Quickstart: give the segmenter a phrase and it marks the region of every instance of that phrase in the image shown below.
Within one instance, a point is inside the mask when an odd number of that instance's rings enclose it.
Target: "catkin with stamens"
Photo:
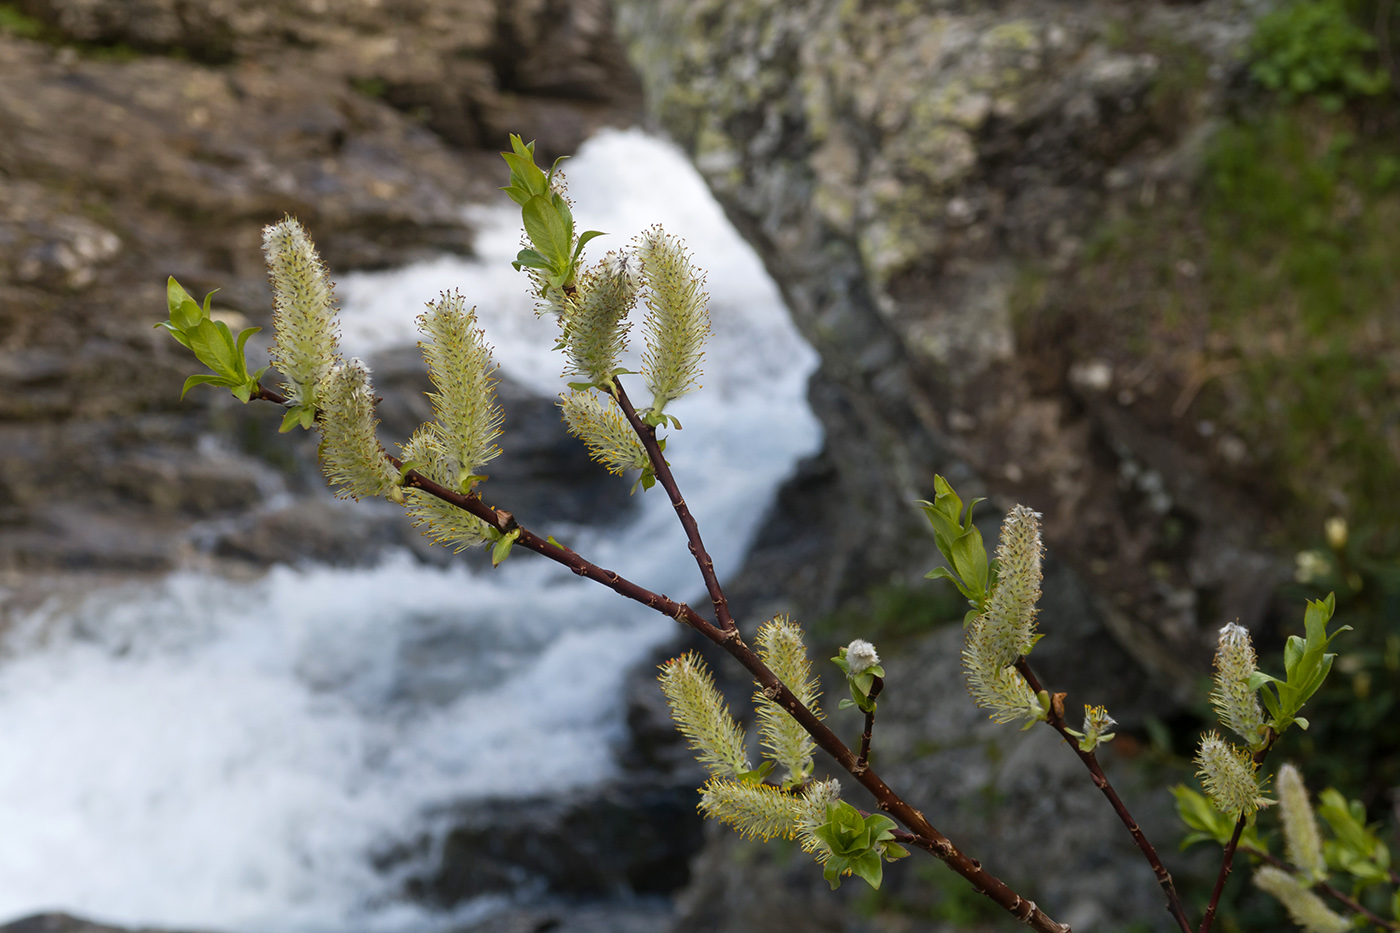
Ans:
[[[816,830],[827,822],[827,807],[840,801],[840,784],[835,778],[809,785],[797,799],[796,835],[804,851],[812,853],[818,862],[825,864],[832,854],[828,844],[816,834]]]
[[[1209,732],[1202,738],[1196,759],[1203,788],[1214,806],[1221,812],[1232,817],[1251,814],[1271,802],[1260,795],[1256,773],[1257,767],[1248,751],[1241,749],[1226,741],[1217,732]]]
[[[626,318],[636,300],[636,261],[624,253],[613,252],[578,278],[576,296],[565,303],[561,320],[562,340],[569,362],[566,374],[582,375],[597,385],[610,385],[621,353],[627,344]]]
[[[1261,750],[1267,741],[1264,715],[1255,690],[1249,687],[1249,679],[1257,670],[1255,654],[1248,631],[1236,623],[1230,623],[1220,629],[1216,654],[1213,689],[1209,699],[1221,722],[1246,741],[1253,751]]]
[[[620,475],[628,470],[645,468],[649,462],[646,451],[616,405],[589,389],[561,395],[560,404],[566,426],[570,433],[584,441],[592,458],[602,464],[612,473]]]
[[[446,476],[438,481],[457,491],[467,491],[462,485],[466,478],[501,452],[493,441],[499,436],[502,414],[495,397],[492,361],[482,331],[476,327],[475,309],[466,309],[461,294],[450,293],[429,304],[428,309],[417,321],[425,339],[420,343],[430,379],[437,391],[429,394],[438,428],[433,434],[447,465]]]
[[[1287,763],[1278,771],[1277,782],[1281,820],[1285,843],[1285,853],[1289,862],[1309,880],[1316,880],[1325,877],[1327,870],[1320,831],[1301,774],[1293,764]]]
[[[662,665],[659,680],[678,728],[688,739],[692,750],[714,778],[735,778],[750,769],[744,750],[744,735],[716,688],[705,664],[698,655],[689,652]]]
[[[692,265],[680,240],[667,234],[657,226],[638,236],[636,253],[641,262],[648,312],[644,321],[647,348],[643,355],[642,371],[653,396],[652,409],[660,412],[667,403],[693,389],[699,376],[703,344],[710,331],[710,321],[703,277]]]
[[[1272,866],[1262,866],[1255,870],[1253,881],[1257,887],[1273,896],[1281,902],[1292,920],[1307,933],[1342,933],[1353,928],[1352,922],[1330,910],[1319,896],[1311,891],[1295,877],[1287,872]]]
[[[367,367],[358,359],[351,359],[332,368],[324,383],[321,426],[323,437],[320,448],[323,470],[331,483],[341,487],[336,494],[341,497],[377,496],[398,493],[398,472],[388,460],[376,434],[377,421],[374,416],[374,394]]]
[[[283,221],[264,227],[263,244],[274,301],[274,340],[269,352],[271,362],[288,379],[281,387],[292,405],[314,410],[321,407],[320,388],[338,359],[338,338],[332,285],[323,263],[305,230],[294,218],[286,217]]]
[[[1038,512],[1018,504],[1007,515],[1003,522],[996,554],[999,568],[998,581],[992,594],[986,611],[981,618],[987,663],[998,668],[1014,664],[1018,658],[1029,651],[1034,642],[1035,619],[1040,595],[1042,547]]]
[[[435,543],[453,548],[457,552],[488,540],[491,527],[481,519],[420,489],[409,487],[404,490],[406,500],[405,507],[415,526]],[[458,481],[459,461],[446,453],[447,443],[442,439],[440,426],[434,423],[420,426],[403,449],[403,461],[416,464],[419,472],[443,486],[454,488]]]
[[[800,703],[821,719],[822,713],[816,701],[820,695],[818,682],[812,675],[802,630],[786,616],[779,615],[760,627],[757,636],[760,657],[779,679],[790,688]],[[773,759],[786,769],[785,781],[792,784],[802,781],[811,771],[815,742],[803,727],[782,707],[761,690],[754,694],[757,722],[762,743],[772,754]]]
[[[1035,694],[1014,666],[997,667],[995,661],[996,653],[989,645],[990,640],[985,630],[982,616],[967,627],[962,658],[968,689],[978,707],[990,710],[990,718],[999,723],[1022,721],[1029,723],[1044,719],[1046,714]]]
[[[789,839],[796,835],[799,806],[796,798],[771,785],[724,780],[712,778],[702,787],[698,808],[707,816],[734,827],[744,838],[757,838],[765,841],[775,837]]]

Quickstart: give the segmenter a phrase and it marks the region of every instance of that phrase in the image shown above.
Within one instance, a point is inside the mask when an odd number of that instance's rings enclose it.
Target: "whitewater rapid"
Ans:
[[[0,922],[40,910],[62,910],[120,924],[240,931],[426,930],[433,918],[395,898],[392,884],[369,863],[375,847],[409,837],[432,806],[489,795],[523,795],[596,783],[614,773],[613,749],[623,737],[621,685],[626,670],[674,632],[674,624],[524,552],[493,572],[432,568],[395,553],[370,570],[279,566],[251,583],[183,571],[154,584],[126,584],[94,592],[76,607],[49,605],[22,615],[6,635],[0,657]],[[775,287],[677,149],[640,133],[606,131],[565,165],[579,226],[608,232],[588,246],[594,260],[656,221],[685,238],[697,265],[707,270],[715,335],[708,346],[703,389],[667,408],[685,424],[666,452],[722,576],[735,571],[778,484],[821,440],[804,391],[817,359],[792,328]],[[478,259],[443,258],[388,272],[342,276],[344,349],[359,356],[415,342],[412,320],[439,291],[456,288],[476,305],[502,372],[538,391],[553,393],[561,387],[553,321],[536,319],[521,275],[508,267],[518,247],[518,210],[503,197],[501,206],[476,212]],[[570,529],[569,543],[590,558],[673,598],[696,599],[703,591],[676,520],[658,486],[623,530]]]

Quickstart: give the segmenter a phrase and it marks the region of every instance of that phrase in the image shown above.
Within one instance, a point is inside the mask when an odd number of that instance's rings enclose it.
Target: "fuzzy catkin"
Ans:
[[[616,405],[604,401],[591,389],[563,394],[559,402],[568,431],[585,442],[592,458],[602,464],[612,473],[620,475],[628,470],[645,468],[649,462],[646,450]]]
[[[380,496],[398,488],[398,473],[388,460],[376,434],[377,421],[374,417],[374,394],[367,367],[358,359],[351,359],[332,368],[324,383],[321,426],[323,437],[320,449],[323,470],[331,484],[341,487],[336,494],[341,497]]]
[[[470,474],[501,453],[493,443],[500,433],[502,414],[496,402],[490,350],[476,324],[475,309],[467,309],[461,294],[448,293],[428,305],[428,310],[417,320],[424,339],[420,344],[431,381],[437,391],[429,394],[437,427],[429,437],[438,445],[437,456],[456,469],[447,472]],[[454,490],[463,491],[460,477],[453,474],[433,478]]]
[[[830,779],[812,784],[799,796],[796,821],[796,835],[804,851],[812,853],[819,862],[825,864],[832,854],[828,844],[817,835],[815,830],[826,823],[828,806],[840,802],[841,787],[838,780]]]
[[[1202,738],[1196,761],[1204,790],[1214,806],[1221,812],[1232,817],[1251,814],[1268,802],[1260,796],[1256,774],[1257,768],[1249,753],[1226,741],[1217,732],[1209,732]]]
[[[708,817],[716,819],[733,827],[745,838],[757,838],[765,841],[775,837],[789,839],[796,835],[799,807],[796,798],[771,785],[723,780],[712,778],[701,789],[701,796],[698,807]]]
[[[287,379],[282,388],[288,399],[295,405],[313,409],[319,408],[321,387],[339,358],[333,289],[324,265],[304,228],[292,217],[263,229],[263,245],[274,301],[274,340],[269,352],[271,362]]]
[[[642,368],[647,384],[653,395],[653,408],[659,412],[669,402],[691,390],[699,377],[703,343],[711,329],[703,277],[692,265],[680,240],[667,234],[656,226],[638,236],[636,252],[641,261],[648,311],[644,321],[647,347],[643,355]]]
[[[1307,933],[1342,933],[1353,928],[1352,922],[1330,910],[1318,895],[1307,888],[1293,875],[1272,866],[1262,866],[1255,870],[1253,882],[1257,887],[1272,895],[1282,903],[1292,920]]]
[[[744,735],[716,688],[705,664],[696,654],[689,652],[662,665],[659,680],[678,728],[687,738],[698,759],[714,778],[734,778],[750,770],[744,750]]]
[[[610,385],[620,355],[627,345],[626,318],[636,300],[635,260],[626,254],[610,253],[578,278],[575,298],[566,299],[561,310],[562,341],[569,361],[566,373],[581,375],[597,385]]]
[[[1215,660],[1215,670],[1210,701],[1221,722],[1247,742],[1252,750],[1261,749],[1266,741],[1265,719],[1256,691],[1249,687],[1248,682],[1257,669],[1255,652],[1248,631],[1236,623],[1230,623],[1220,629]]]
[[[986,664],[998,668],[1011,665],[1033,645],[1037,604],[1040,597],[1042,546],[1038,513],[1018,504],[1006,515],[996,553],[999,569],[999,576],[986,612],[981,616]]]
[[[1285,853],[1289,862],[1309,879],[1323,878],[1327,871],[1320,831],[1301,774],[1293,764],[1287,762],[1277,774],[1277,786],[1285,844]]]
[[[775,675],[792,690],[799,702],[820,719],[823,715],[816,701],[820,695],[817,681],[812,675],[802,630],[787,617],[780,615],[761,626],[757,635],[760,657]],[[754,696],[758,724],[762,743],[772,754],[773,759],[786,768],[786,781],[800,781],[811,769],[815,742],[802,726],[784,709],[759,690]]]
[[[405,489],[405,510],[417,527],[436,544],[451,547],[457,552],[488,540],[491,528],[485,521],[422,490],[410,487]],[[456,485],[459,468],[455,459],[449,459],[444,453],[446,442],[441,438],[436,423],[421,426],[403,448],[403,461],[419,464],[416,470],[441,485],[452,488]]]

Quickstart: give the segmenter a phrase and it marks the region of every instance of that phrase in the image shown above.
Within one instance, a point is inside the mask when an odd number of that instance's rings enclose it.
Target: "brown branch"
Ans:
[[[1382,928],[1393,931],[1400,931],[1400,923],[1388,921],[1374,914],[1354,899],[1323,880],[1312,885],[1320,892],[1336,900],[1355,913],[1363,917],[1369,922]],[[1250,850],[1257,857],[1275,867],[1294,875],[1301,874],[1296,867],[1269,853]]]
[[[860,749],[857,760],[857,767],[863,769],[867,767],[870,748],[872,737],[875,708],[874,702],[883,688],[883,678],[875,676],[872,681],[871,689],[867,695],[872,704],[870,710],[865,713],[865,722],[864,729],[861,739]]]
[[[1225,883],[1232,870],[1232,862],[1238,846],[1240,838],[1248,818],[1242,813],[1237,821],[1232,835],[1224,850],[1221,867],[1207,908],[1200,928],[1199,933],[1208,933],[1212,925]]]
[[[1192,928],[1170,874],[1165,868],[1155,850],[1111,784],[1101,767],[1094,752],[1086,752],[1080,749],[1077,738],[1069,734],[1063,715],[1063,694],[1055,694],[1047,715],[1047,723],[1056,730],[1089,770],[1094,784],[1104,795],[1151,867],[1167,899],[1167,908],[1183,933],[1192,933]],[[1026,658],[1022,656],[1016,661],[1016,667],[1034,693],[1040,694],[1043,688],[1030,667]]]
[[[501,533],[517,533],[516,544],[570,568],[574,573],[600,583],[622,595],[688,625],[726,651],[752,674],[762,690],[791,715],[833,759],[873,795],[879,808],[911,829],[910,843],[931,853],[972,884],[974,889],[1039,933],[1071,933],[1070,926],[1058,923],[964,853],[929,823],[923,814],[894,793],[870,767],[857,768],[857,757],[818,717],[801,702],[744,642],[736,628],[721,629],[698,614],[692,607],[646,589],[611,571],[589,562],[570,549],[548,541],[520,525],[509,512],[488,506],[476,494],[462,494],[441,485],[413,469],[405,473],[404,485],[416,488],[471,513]],[[272,401],[284,400],[276,393],[260,388],[252,397]],[[386,453],[386,459],[402,470],[402,461]]]
[[[653,472],[670,499],[687,537],[689,549],[696,561],[711,599],[719,626],[728,631],[736,630],[727,602],[714,569],[713,561],[705,548],[696,522],[683,498],[656,439],[654,428],[644,423],[634,409],[619,380],[614,379],[614,396],[631,426],[641,441],[651,461]]]

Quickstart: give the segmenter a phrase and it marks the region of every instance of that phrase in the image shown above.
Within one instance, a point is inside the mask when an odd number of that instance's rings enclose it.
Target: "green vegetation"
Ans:
[[[1340,0],[1294,0],[1258,20],[1251,48],[1251,75],[1266,87],[1290,97],[1316,95],[1326,109],[1338,110],[1348,97],[1377,95],[1388,87],[1387,73],[1371,64],[1377,43],[1373,36],[1354,22],[1349,11]]]
[[[0,3],[0,33],[5,33],[23,38],[36,39],[41,37],[45,28],[42,22],[23,13],[16,3]]]

